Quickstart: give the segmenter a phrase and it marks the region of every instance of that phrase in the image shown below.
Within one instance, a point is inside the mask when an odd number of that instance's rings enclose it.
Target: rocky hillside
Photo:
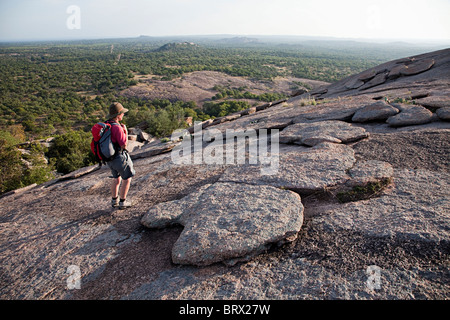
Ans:
[[[18,190],[3,197],[0,206],[1,247],[0,299],[445,299],[449,299],[450,205],[450,49],[393,61],[285,101],[266,104],[189,128],[194,142],[185,135],[183,141],[164,143],[157,141],[137,146],[132,153],[137,174],[133,180],[129,197],[135,204],[133,208],[121,211],[110,208],[108,168],[85,168],[45,184]],[[231,130],[244,142],[235,144],[235,138],[224,139]],[[233,161],[225,161],[227,147]],[[189,156],[175,162],[177,155]],[[242,163],[237,155],[245,155]]]
[[[194,49],[198,47],[198,45],[192,42],[174,42],[172,43],[168,43],[164,45],[157,49],[156,50],[157,52],[170,51],[177,50]]]
[[[233,89],[240,88],[246,88],[243,90],[259,95],[266,93],[276,93],[287,96],[293,92],[303,89],[299,84],[315,89],[328,83],[321,81],[290,77],[284,78],[276,78],[271,81],[263,81],[253,80],[242,77],[231,76],[220,72],[208,71],[197,71],[186,74],[179,78],[169,81],[155,79],[152,75],[145,76],[141,75],[136,75],[135,80],[140,82],[137,85],[129,87],[120,93],[127,98],[136,98],[149,100],[158,99],[166,99],[170,101],[194,101],[198,106],[202,106],[206,102],[210,101],[219,92],[213,88],[219,87]],[[251,104],[259,102],[256,100],[249,100]]]

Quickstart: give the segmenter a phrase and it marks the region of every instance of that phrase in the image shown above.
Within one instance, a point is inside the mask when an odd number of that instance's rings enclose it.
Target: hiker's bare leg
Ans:
[[[126,199],[130,186],[132,178],[130,178],[122,180],[122,184],[120,188],[120,199]]]
[[[111,185],[111,190],[112,198],[117,198],[119,194],[119,187],[121,183],[121,177],[119,176],[118,178],[114,178]]]

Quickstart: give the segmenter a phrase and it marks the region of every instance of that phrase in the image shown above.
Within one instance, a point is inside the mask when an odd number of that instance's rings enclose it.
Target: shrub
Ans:
[[[218,103],[214,103],[210,102],[203,104],[203,112],[213,117],[220,117],[228,115],[235,112],[241,111],[247,109],[251,107],[247,102],[243,101],[235,101],[229,100],[231,101],[226,101]]]
[[[62,135],[55,137],[53,145],[51,146],[46,154],[53,163],[54,161],[57,172],[66,174],[83,167],[95,164],[95,158],[90,149],[90,145],[92,137],[91,132],[75,131],[70,131]]]
[[[369,182],[364,185],[360,186],[354,186],[350,191],[340,192],[336,195],[339,201],[342,203],[357,201],[369,199],[377,195],[393,182],[391,178],[383,178],[382,180]]]
[[[36,146],[31,148],[28,154],[23,155],[12,143],[16,141],[11,138],[11,135],[4,132],[0,132],[0,194],[26,186],[35,183],[40,184],[53,178],[52,172],[52,167],[47,164],[43,156],[43,150]]]

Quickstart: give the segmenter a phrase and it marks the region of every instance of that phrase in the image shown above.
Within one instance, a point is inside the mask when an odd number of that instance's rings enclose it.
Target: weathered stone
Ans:
[[[442,95],[446,90],[448,93],[448,79],[449,69],[448,64],[450,60],[449,49],[445,49],[413,57],[387,62],[374,68],[365,71],[357,75],[352,76],[333,83],[326,87],[327,92],[320,95],[320,99],[326,99],[349,96],[358,96],[364,93],[374,98],[386,96],[397,97],[410,94],[419,88],[437,95]],[[355,77],[366,83],[357,89],[350,89],[345,86]],[[431,60],[434,60],[434,65],[427,70],[417,73],[422,68],[426,69],[426,63],[431,64]],[[399,73],[405,66],[408,66],[408,75]],[[383,82],[384,74],[387,80]],[[374,79],[379,77],[379,82]],[[428,62],[422,62],[428,59]]]
[[[331,136],[327,135],[317,135],[312,136],[307,136],[302,138],[301,140],[301,144],[309,146],[314,146],[324,142],[335,143],[342,143],[342,141],[341,140]]]
[[[392,102],[391,105],[397,109],[401,112],[401,111],[405,111],[413,107],[414,105],[404,103],[400,103]]]
[[[373,78],[373,79],[365,83],[363,86],[359,87],[358,91],[359,90],[363,90],[377,86],[383,84],[387,79],[387,75],[389,75],[385,72],[383,72],[378,74]]]
[[[154,139],[153,137],[144,131],[140,128],[128,128],[128,139],[131,140],[136,140],[139,142],[144,142],[144,143],[153,141]]]
[[[214,126],[217,125],[226,121],[227,120],[223,117],[219,117],[219,118],[214,119],[213,123],[210,125]]]
[[[404,62],[406,63],[399,64],[390,69],[388,76],[388,79],[392,80],[402,76],[409,76],[421,73],[426,71],[430,69],[435,63],[434,59],[426,59],[422,60],[409,60]]]
[[[99,165],[92,165],[92,166],[80,168],[80,169],[73,171],[59,178],[59,180],[77,179],[78,178],[82,176],[86,175],[100,169]]]
[[[172,257],[174,263],[182,264],[205,265],[232,259],[248,259],[265,250],[272,244],[281,243],[295,239],[303,221],[303,206],[298,195],[290,191],[282,190],[268,186],[254,186],[232,183],[216,183],[202,187],[198,192],[190,195],[183,199],[160,204],[150,209],[140,222],[144,225],[151,228],[159,228],[176,223],[184,225],[184,229],[179,238],[173,246]]]
[[[437,110],[436,113],[439,118],[443,120],[449,121],[450,119],[450,107],[445,107]]]
[[[423,124],[431,122],[433,116],[432,112],[425,108],[421,106],[415,105],[417,106],[411,106],[403,105],[404,110],[402,110],[398,115],[392,116],[387,119],[387,122],[390,126],[395,127]]]
[[[364,84],[364,82],[358,78],[355,78],[345,83],[345,87],[348,89],[356,89],[360,87]]]
[[[178,143],[171,142],[167,143],[162,143],[158,141],[153,141],[153,142],[146,145],[143,145],[139,148],[133,151],[130,155],[133,160],[135,159],[144,158],[155,156],[164,153],[171,151]]]
[[[243,116],[252,114],[256,112],[256,107],[252,107],[250,108],[249,108],[245,110],[242,111],[241,114]]]
[[[204,121],[201,123],[202,127],[202,129],[204,129],[208,127],[212,124],[214,120],[213,119],[209,119],[205,121]]]
[[[393,177],[393,169],[392,165],[388,163],[383,161],[373,160],[367,160],[363,161],[358,161],[348,172],[354,183],[359,184],[363,184],[374,181],[375,181]]]
[[[450,96],[442,95],[433,95],[431,96],[430,96],[419,99],[416,100],[416,103],[425,107],[434,108],[441,108],[450,107]]]
[[[364,129],[342,121],[319,121],[321,122],[305,123],[297,123],[289,126],[280,132],[280,143],[294,143],[301,144],[305,141],[309,141],[308,146],[313,141],[319,142],[321,139],[331,141],[326,137],[332,137],[331,142],[340,143],[336,140],[339,140],[344,143],[355,141],[368,137],[369,134]],[[304,140],[308,138],[320,138],[315,140]]]
[[[328,88],[324,87],[320,87],[316,89],[315,89],[310,92],[311,94],[311,96],[321,95],[326,93],[328,92]]]
[[[128,140],[127,145],[127,149],[130,153],[135,152],[136,152],[142,148],[143,145],[144,147],[144,143],[140,142],[139,142],[136,140]]]
[[[432,59],[426,59],[424,60],[419,60],[409,61],[405,64],[401,64],[394,67],[390,70],[388,77],[390,79],[395,79],[402,76],[409,76],[421,73],[428,70],[434,65],[435,61]]]
[[[349,178],[347,170],[351,168],[355,161],[354,152],[352,148],[342,144],[328,143],[322,143],[311,148],[301,147],[290,145],[280,145],[279,154],[270,154],[272,158],[278,159],[278,166],[273,165],[270,172],[273,174],[261,175],[261,168],[264,165],[249,165],[231,166],[227,168],[219,181],[229,181],[260,185],[271,185],[276,187],[280,187],[307,193],[322,190],[327,187],[346,182]]]
[[[352,122],[364,122],[381,120],[385,120],[391,116],[395,115],[400,111],[383,101],[379,101],[372,104],[366,106],[360,109],[356,112],[352,118]]]
[[[130,128],[127,128],[129,136],[130,135],[136,135],[142,130],[139,128],[129,127]]]
[[[214,123],[214,121],[213,119],[209,119],[199,123],[195,124],[191,126],[186,129],[189,133],[193,133],[194,132],[196,127],[199,126],[201,126],[203,130],[204,129],[210,126]]]
[[[428,70],[433,66],[435,62],[434,59],[425,59],[423,60],[419,60],[412,63],[406,66],[400,70],[400,74],[405,76],[409,76],[421,73]]]
[[[256,112],[264,110],[271,107],[272,105],[272,103],[266,103],[268,104],[264,104],[256,107],[256,111],[258,111]]]
[[[358,79],[362,81],[367,81],[373,78],[377,73],[378,72],[374,69],[370,69],[368,70],[363,72],[359,74]]]
[[[241,114],[232,114],[234,115],[229,115],[224,117],[225,120],[228,121],[232,121],[237,119],[241,117]]]
[[[151,135],[141,130],[140,131],[138,135],[138,141],[143,142],[151,142],[155,140]]]
[[[450,171],[450,153],[446,151],[450,149],[450,123],[444,122],[440,123],[447,126],[443,128],[431,128],[425,131],[421,128],[429,126],[427,125],[422,125],[406,127],[398,129],[390,128],[390,133],[372,134],[370,139],[363,140],[357,143],[352,146],[358,159],[370,159],[388,162],[395,168],[424,169],[440,172],[443,171]],[[410,131],[402,130],[403,129],[411,129]],[[429,125],[433,125],[438,123],[430,123]]]
[[[301,95],[306,93],[310,91],[304,88],[300,88],[302,89],[299,89],[292,93],[291,97],[293,97]]]
[[[32,184],[25,187],[13,190],[5,193],[1,195],[0,194],[0,199],[11,195],[16,195],[30,190],[37,186],[37,184],[35,183]]]
[[[335,232],[339,229],[350,230],[354,232],[361,232],[370,236],[383,237],[403,236],[411,240],[422,240],[438,242],[450,240],[450,233],[448,228],[450,207],[450,200],[448,196],[450,177],[448,173],[442,173],[424,170],[401,170],[394,173],[394,190],[386,192],[378,198],[357,202],[352,202],[336,208],[316,219],[313,223],[321,224],[328,232]]]
[[[302,105],[303,100],[300,96],[289,99],[286,103],[280,103],[272,106],[266,109],[244,117],[237,115],[235,119],[214,126],[214,128],[224,132],[228,129],[238,130],[242,130],[242,128],[259,130],[260,129],[283,129],[287,126],[295,123],[312,121],[333,120],[350,120],[355,112],[363,105],[374,101],[370,98],[365,96],[353,97],[350,99],[334,99],[325,103],[306,105]]]
[[[349,101],[340,103],[332,102],[318,106],[304,107],[306,109],[304,113],[297,116],[291,121],[294,123],[299,123],[309,121],[321,121],[334,120],[345,121],[350,120],[356,111],[360,108],[360,104],[357,101],[353,102]]]
[[[402,70],[407,68],[407,66],[403,64],[400,64],[395,66],[389,71],[388,78],[388,79],[392,80],[397,78],[401,76],[402,74],[401,75]]]

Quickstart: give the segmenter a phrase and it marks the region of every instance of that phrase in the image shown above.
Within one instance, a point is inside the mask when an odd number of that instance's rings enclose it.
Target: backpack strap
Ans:
[[[109,122],[109,120],[104,122],[104,123],[108,124],[112,127],[113,126],[120,126],[120,124],[116,122]]]
[[[116,151],[116,155],[118,155],[121,149],[121,147],[117,144],[119,143],[112,142],[115,150]],[[108,124],[111,126],[111,130],[112,128],[112,126],[120,126],[120,124],[116,122],[110,122],[110,120],[108,120],[104,122]]]

